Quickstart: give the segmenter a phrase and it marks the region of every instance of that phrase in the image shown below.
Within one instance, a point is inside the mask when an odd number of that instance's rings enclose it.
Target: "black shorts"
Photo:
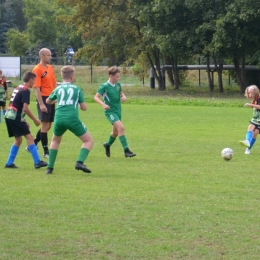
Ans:
[[[42,112],[40,109],[39,103],[37,101],[37,104],[38,116],[41,121],[52,122],[54,122],[55,108],[55,104],[49,105],[51,104],[46,104],[46,99],[49,97],[43,96],[42,97],[43,102],[46,107],[48,112],[46,113],[47,112]]]
[[[251,124],[255,126],[255,130],[256,128],[259,132],[260,130],[260,125],[254,123],[250,121],[250,125]]]
[[[0,105],[1,107],[5,107],[6,105],[6,101],[0,101]]]
[[[6,121],[6,125],[9,137],[17,137],[24,136],[30,134],[30,131],[26,123],[27,122],[23,122],[6,118],[5,121]]]

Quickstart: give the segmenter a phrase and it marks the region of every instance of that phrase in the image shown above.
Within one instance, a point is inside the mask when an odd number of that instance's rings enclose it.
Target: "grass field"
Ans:
[[[259,227],[260,176],[258,166],[260,155],[260,143],[256,143],[251,155],[244,155],[245,149],[239,145],[238,140],[243,139],[252,113],[251,109],[241,107],[245,100],[238,100],[223,102],[219,100],[211,106],[212,98],[202,100],[192,98],[190,103],[180,98],[175,99],[178,105],[169,105],[170,98],[157,97],[158,103],[153,104],[155,97],[145,98],[143,106],[140,100],[135,104],[134,99],[123,106],[123,120],[131,150],[138,154],[135,158],[125,159],[118,139],[113,146],[111,158],[105,156],[102,145],[107,139],[110,132],[110,127],[99,105],[89,102],[88,112],[82,112],[81,117],[91,132],[95,142],[94,147],[86,163],[92,172],[89,176],[73,168],[81,143],[69,133],[66,133],[59,151],[53,175],[47,176],[44,169],[35,170],[30,155],[24,150],[26,143],[22,144],[16,162],[20,169],[3,169],[12,139],[8,139],[4,123],[0,123],[2,169],[0,173],[1,183],[0,210],[0,259],[150,259],[259,259],[260,250]],[[225,146],[234,149],[234,158],[230,161],[224,161],[219,154]],[[31,124],[31,129],[34,134],[37,129]],[[34,102],[30,105],[35,114]],[[93,89],[87,95],[91,97]],[[160,103],[160,99],[169,101]],[[40,147],[39,152],[44,153]]]

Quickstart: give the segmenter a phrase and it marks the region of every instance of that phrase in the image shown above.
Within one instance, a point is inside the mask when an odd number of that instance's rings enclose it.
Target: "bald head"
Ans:
[[[47,48],[42,48],[41,50],[40,48],[39,55],[40,56],[45,55],[49,53],[51,51]]]
[[[51,53],[51,51],[47,48],[42,48],[39,52],[40,60],[40,64],[44,65],[42,66],[48,66],[46,65],[50,64],[52,58]]]

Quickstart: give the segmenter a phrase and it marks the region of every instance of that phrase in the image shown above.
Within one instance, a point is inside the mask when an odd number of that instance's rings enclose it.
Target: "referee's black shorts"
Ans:
[[[47,122],[54,122],[55,108],[55,104],[49,105],[51,104],[46,104],[46,99],[49,97],[45,96],[42,96],[42,98],[43,102],[46,107],[48,112],[46,113],[47,112],[42,112],[40,109],[39,103],[37,101],[37,107],[39,120]]]
[[[14,120],[7,118],[5,118],[7,129],[9,137],[19,137],[24,136],[30,134],[30,131],[26,122],[22,122],[20,121]]]

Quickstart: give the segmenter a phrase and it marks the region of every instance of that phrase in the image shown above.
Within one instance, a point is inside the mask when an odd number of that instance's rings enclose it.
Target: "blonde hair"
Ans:
[[[258,98],[260,94],[258,87],[255,85],[250,85],[252,86],[248,86],[245,91],[245,95],[248,99],[249,97],[249,90],[252,91],[253,91],[254,98]]]
[[[66,79],[70,79],[71,76],[74,75],[75,71],[75,68],[72,66],[65,66],[61,68],[61,74],[62,78],[66,80]]]

